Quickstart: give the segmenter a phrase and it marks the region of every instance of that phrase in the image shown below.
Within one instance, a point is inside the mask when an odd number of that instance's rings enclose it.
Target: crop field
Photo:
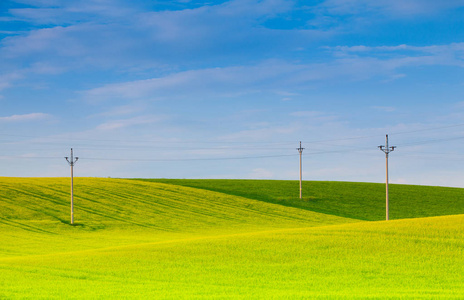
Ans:
[[[330,214],[362,220],[376,221],[385,219],[385,184],[369,183],[303,181],[303,202],[299,198],[299,183],[295,181],[253,180],[226,180],[222,179],[212,180],[149,179],[150,182],[160,182],[209,190],[248,198]],[[398,219],[460,214],[464,214],[464,190],[457,188],[390,184],[390,219]]]
[[[298,200],[298,183],[294,181],[222,180],[154,180],[75,178],[75,226],[69,225],[69,178],[0,178],[0,298],[68,299],[125,298],[187,299],[191,298],[228,299],[351,299],[362,298],[464,299],[464,189],[391,185],[391,221],[384,221],[384,186],[380,184],[333,182],[304,182],[305,198]]]

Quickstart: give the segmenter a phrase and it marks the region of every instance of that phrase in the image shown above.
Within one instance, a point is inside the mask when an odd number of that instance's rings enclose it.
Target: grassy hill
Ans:
[[[303,181],[303,199],[299,200],[299,181],[253,180],[227,180],[223,179],[211,180],[175,179],[141,179],[152,182],[159,182],[208,190],[254,199],[266,202],[279,204],[349,218],[374,221],[385,219],[385,185],[376,183],[333,182],[315,181]],[[464,214],[464,189],[456,188],[390,184],[390,219],[416,218],[457,214]]]
[[[159,180],[151,181],[91,178],[75,178],[75,227],[69,224],[69,178],[0,178],[0,298],[86,299],[91,298],[155,298],[160,299],[189,298],[236,299],[309,298],[322,299],[379,298],[390,299],[395,298],[459,299],[464,297],[464,215],[458,215],[464,208],[461,189],[394,185],[391,200],[397,203],[396,218],[405,215],[416,219],[370,222],[362,219],[383,219],[384,204],[383,185],[354,183],[305,182],[305,200],[298,200],[298,182],[286,181],[196,180]],[[422,217],[449,213],[454,216]]]
[[[257,231],[270,229],[303,227],[345,223],[356,221],[345,218],[308,211],[211,191],[166,184],[116,179],[86,178],[76,178],[74,187],[75,227],[69,227],[70,211],[69,180],[65,178],[0,178],[0,224],[7,228],[3,237],[5,244],[0,247],[0,253],[5,252],[24,252],[29,253],[38,250],[34,248],[30,252],[28,247],[16,247],[18,242],[7,244],[8,232],[20,230],[32,237],[37,237],[37,245],[40,245],[42,236],[54,235],[56,240],[87,236],[91,233],[96,237],[95,247],[105,246],[109,243],[131,243],[138,236],[137,243],[189,235],[215,234]],[[84,243],[75,249],[94,248]],[[57,243],[54,247],[65,250],[67,246]],[[40,249],[45,253],[52,250],[48,246]],[[35,242],[34,238],[28,238],[25,243]]]
[[[356,299],[364,298],[387,299],[461,299],[464,295],[464,235],[462,230],[464,219],[462,215],[456,216],[376,222],[368,222],[308,228],[275,230],[265,232],[234,234],[171,240],[115,247],[107,247],[93,250],[18,257],[0,258],[0,298],[41,298],[52,299],[75,298],[188,299],[192,298],[231,299]]]

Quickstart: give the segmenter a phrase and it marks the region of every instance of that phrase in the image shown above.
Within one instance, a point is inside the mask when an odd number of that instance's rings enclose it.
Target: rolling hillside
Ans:
[[[52,299],[75,298],[188,299],[192,298],[223,299],[356,299],[364,298],[385,299],[461,299],[464,295],[464,215],[377,222],[368,222],[296,229],[286,229],[261,232],[198,237],[102,248],[93,250],[15,257],[0,258],[0,298],[37,298]]]
[[[461,189],[394,185],[391,196],[396,202],[395,218],[404,215],[415,219],[371,222],[362,220],[383,218],[384,202],[382,185],[354,183],[305,182],[306,198],[299,201],[293,181],[189,180],[140,180],[85,178],[75,178],[75,227],[69,224],[69,178],[0,178],[0,298],[87,299],[91,298],[180,299],[199,298],[222,299],[308,299],[394,298],[459,299],[464,298],[464,219]],[[422,217],[447,213],[453,216]]]
[[[171,179],[149,179],[145,181],[160,182],[209,190],[248,198],[273,203],[334,215],[355,219],[375,221],[385,219],[385,185],[376,183],[333,182],[315,181],[303,181],[303,200],[299,200],[299,183],[295,181],[255,180],[227,180],[223,179],[213,180]],[[390,184],[390,219],[399,219],[464,214],[464,189],[457,188]]]
[[[104,246],[108,243],[130,243],[138,236],[137,243],[191,235],[217,234],[255,231],[273,229],[315,226],[353,222],[354,220],[299,209],[211,191],[166,184],[117,179],[75,178],[75,227],[69,226],[70,205],[69,194],[69,180],[65,178],[0,178],[0,226],[6,228],[3,239],[8,242],[8,232],[16,231],[27,232],[36,238],[39,246],[42,238],[54,235],[55,240],[93,235],[99,237],[94,243],[96,247]],[[0,248],[0,254],[14,252],[18,241],[15,243],[4,243]],[[92,245],[84,243],[74,249],[93,249]],[[42,249],[44,253],[51,251],[48,242]],[[56,243],[56,249],[67,249],[62,243]],[[36,239],[28,238],[24,243],[32,243]],[[27,247],[21,247],[16,252],[26,251]],[[121,239],[121,235],[128,235],[128,239]],[[114,240],[114,234],[120,238]]]

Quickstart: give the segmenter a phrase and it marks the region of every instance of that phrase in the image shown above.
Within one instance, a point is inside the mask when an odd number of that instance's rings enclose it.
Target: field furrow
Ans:
[[[304,183],[314,188],[301,200],[292,195],[293,182],[189,180],[139,180],[92,178],[74,178],[75,225],[70,225],[70,187],[68,178],[0,178],[0,298],[37,298],[42,299],[85,298],[178,299],[199,298],[222,299],[352,299],[364,298],[387,299],[462,299],[464,295],[464,239],[463,190],[412,186],[393,186],[391,190],[404,191],[392,194],[392,215],[398,220],[386,221],[362,221],[380,219],[384,209],[383,196],[376,191],[382,185],[351,183]],[[406,215],[409,219],[397,219]]]

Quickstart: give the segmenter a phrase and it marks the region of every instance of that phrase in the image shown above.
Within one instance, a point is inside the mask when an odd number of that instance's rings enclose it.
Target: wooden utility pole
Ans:
[[[73,199],[73,167],[76,162],[77,162],[78,158],[77,156],[74,160],[73,154],[73,150],[71,147],[71,155],[69,160],[69,157],[65,157],[65,158],[70,166],[71,172],[71,223],[73,226],[74,222],[74,218]]]
[[[301,140],[300,143],[300,147],[296,149],[299,151],[300,164],[299,171],[299,198],[302,199],[302,153],[304,149],[303,147],[302,149]]]
[[[386,142],[385,146],[382,145],[377,147],[386,154],[386,159],[386,220],[389,220],[389,180],[388,161],[388,157],[390,152],[395,151],[393,150],[397,147],[395,146],[389,146],[388,139],[388,133],[386,136]]]

